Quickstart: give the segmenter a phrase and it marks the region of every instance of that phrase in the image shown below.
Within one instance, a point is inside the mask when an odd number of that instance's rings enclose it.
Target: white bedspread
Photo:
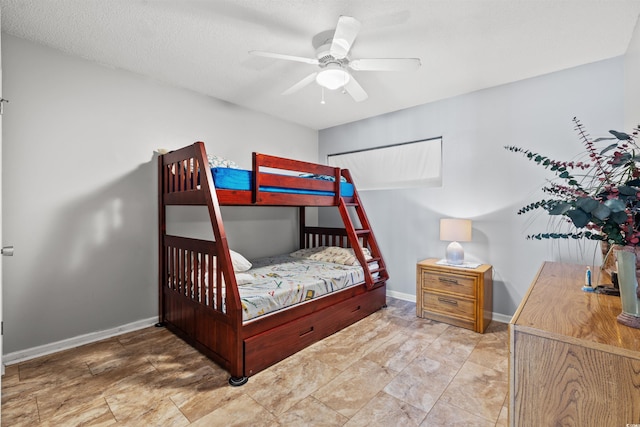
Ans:
[[[287,255],[263,258],[253,261],[253,269],[245,271],[256,279],[250,283],[238,286],[243,310],[243,320],[246,321],[283,308],[328,294],[364,282],[363,269],[359,266],[351,266],[339,264],[320,262],[306,259],[294,258]],[[373,265],[369,268],[378,268]]]

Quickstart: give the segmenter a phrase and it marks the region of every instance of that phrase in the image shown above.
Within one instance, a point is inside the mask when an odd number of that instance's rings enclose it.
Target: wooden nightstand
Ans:
[[[473,330],[482,334],[492,319],[492,266],[484,264],[475,269],[440,265],[436,264],[437,259],[428,259],[417,263],[416,313],[418,317],[428,318]]]

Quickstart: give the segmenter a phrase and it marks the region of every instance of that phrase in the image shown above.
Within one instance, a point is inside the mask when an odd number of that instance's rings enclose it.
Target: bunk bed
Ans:
[[[312,344],[352,324],[385,306],[386,283],[388,276],[385,264],[349,172],[330,166],[253,153],[251,171],[232,168],[211,168],[204,144],[197,142],[191,145],[159,156],[158,194],[159,216],[159,326],[165,326],[229,372],[231,385],[242,385],[252,375]],[[247,297],[242,295],[245,288],[234,268],[235,254],[228,246],[220,206],[290,206],[299,208],[299,254],[321,252],[325,249],[346,248],[354,257],[353,266],[334,266],[333,270],[348,270],[347,274],[356,278],[346,284],[335,278],[324,279],[329,291],[317,295],[313,292],[284,308],[252,314],[247,309]],[[198,205],[207,207],[213,231],[214,241],[167,235],[167,207],[173,205]],[[339,210],[345,227],[320,227],[306,225],[305,207],[332,206]],[[221,175],[232,174],[229,186]],[[312,264],[317,261],[302,259]]]

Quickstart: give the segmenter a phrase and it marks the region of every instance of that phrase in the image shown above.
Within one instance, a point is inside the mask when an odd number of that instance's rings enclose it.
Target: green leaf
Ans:
[[[600,142],[606,140],[612,140],[615,138],[607,137],[600,137],[596,139],[595,138],[594,142]]]
[[[629,186],[633,186],[640,187],[640,179],[638,178],[631,180],[626,182],[626,185]]]
[[[625,185],[623,185],[618,187],[620,194],[628,196],[635,196],[638,191],[632,187]]]
[[[593,211],[591,213],[594,217],[598,219],[603,221],[607,219],[611,213],[611,210],[604,204],[599,204],[599,206]]]
[[[605,201],[604,204],[606,206],[613,212],[624,212],[626,209],[626,205],[622,200],[618,199],[611,199]]]
[[[618,147],[618,143],[614,143],[601,150],[600,154],[603,155],[607,152]],[[599,138],[594,141],[595,142],[597,142],[601,140],[610,140],[614,138]]]
[[[571,210],[565,213],[571,219],[573,223],[577,228],[581,228],[586,226],[589,222],[589,216],[585,212],[580,209]]]
[[[588,231],[584,233],[583,237],[584,237],[591,240],[605,240],[603,236],[599,234],[596,234]]]
[[[618,140],[628,140],[632,138],[627,134],[623,132],[618,132],[614,130],[611,130],[608,132],[615,136]]]
[[[598,201],[592,198],[586,197],[585,197],[578,199],[576,202],[576,207],[577,207],[588,213],[592,212],[592,211],[598,207],[599,203]]]
[[[622,224],[626,222],[628,218],[627,213],[623,211],[619,212],[616,212],[612,213],[610,218],[617,224]]]
[[[560,201],[557,202],[553,204],[550,204],[550,206],[547,210],[550,215],[562,215],[564,214],[572,208],[572,205],[566,202]]]

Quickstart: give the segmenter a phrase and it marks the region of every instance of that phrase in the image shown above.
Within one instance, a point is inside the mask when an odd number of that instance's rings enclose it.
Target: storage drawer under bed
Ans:
[[[245,366],[244,370],[246,376],[250,376],[318,341],[334,333],[380,309],[385,302],[385,288],[382,287],[364,294],[358,295],[339,303],[251,337],[244,339]],[[368,293],[376,292],[380,294],[380,298],[374,298]]]

